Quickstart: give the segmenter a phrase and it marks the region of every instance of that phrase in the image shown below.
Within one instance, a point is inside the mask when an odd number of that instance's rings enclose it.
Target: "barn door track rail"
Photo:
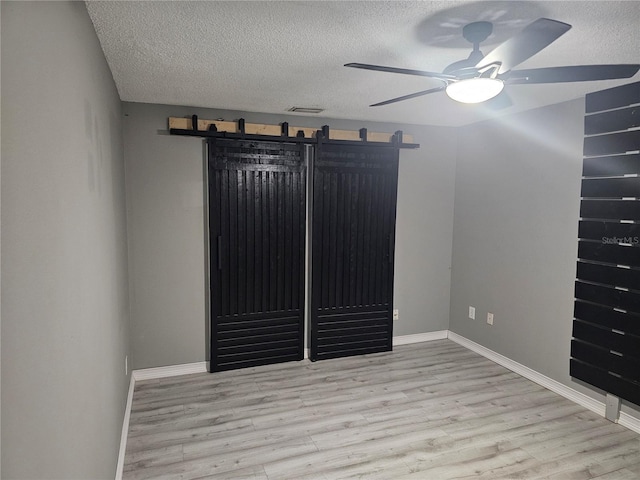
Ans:
[[[196,114],[190,118],[176,117],[169,117],[169,130],[171,135],[192,136],[196,137],[211,138],[243,139],[247,140],[315,144],[320,142],[325,143],[335,143],[345,145],[355,145],[388,146],[403,149],[411,149],[420,148],[419,144],[413,143],[412,136],[403,134],[401,130],[391,133],[368,132],[365,127],[357,131],[345,130],[332,130],[326,125],[320,129],[290,126],[287,121],[277,125],[247,123],[241,118],[236,121],[200,120]]]

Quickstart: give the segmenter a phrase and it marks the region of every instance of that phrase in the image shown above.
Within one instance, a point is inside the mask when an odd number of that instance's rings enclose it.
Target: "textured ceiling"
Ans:
[[[89,1],[87,7],[123,101],[181,105],[284,114],[291,107],[322,107],[324,117],[434,125],[464,125],[493,115],[512,113],[577,98],[592,91],[626,83],[632,80],[543,85],[513,85],[506,87],[514,105],[498,111],[455,103],[442,92],[387,106],[369,108],[371,103],[441,85],[437,81],[425,78],[344,68],[347,62],[371,63],[441,72],[448,64],[467,57],[471,49],[461,37],[461,26],[474,20],[494,21],[494,33],[481,47],[484,53],[541,16],[573,24],[573,29],[518,68],[607,63],[640,63],[640,1],[550,1],[546,2],[506,1],[368,1],[254,2],[234,1],[182,2],[115,2]]]

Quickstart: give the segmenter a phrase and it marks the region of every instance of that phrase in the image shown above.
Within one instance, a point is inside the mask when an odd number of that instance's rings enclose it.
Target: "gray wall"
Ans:
[[[598,393],[569,379],[568,370],[580,181],[583,102],[576,101],[459,129],[394,125],[126,103],[122,106],[83,3],[2,3],[2,145],[1,192],[2,235],[1,340],[2,370],[2,478],[113,478],[128,384],[123,361],[128,354],[130,369],[202,361],[205,357],[202,141],[166,135],[166,117],[197,114],[204,118],[246,119],[258,123],[289,123],[317,127],[326,123],[334,128],[394,131],[399,128],[414,135],[423,148],[401,153],[398,207],[395,305],[400,311],[395,336],[450,329],[568,385],[602,399]],[[477,307],[477,320],[467,319],[468,304]],[[494,327],[485,324],[487,310],[496,314]],[[638,410],[626,405],[622,409],[640,417]],[[125,221],[125,171],[128,202]],[[129,312],[133,345],[129,349]],[[130,259],[127,272],[127,241]]]
[[[121,102],[83,2],[2,2],[2,91],[2,213],[2,473],[2,478],[72,478],[93,479],[114,477],[128,384],[125,372],[125,356],[128,352],[128,304]]]
[[[584,100],[576,100],[491,121],[483,122],[459,129],[455,193],[450,325],[451,330],[564,384],[603,401],[601,393],[570,380],[569,364],[576,265],[582,155]],[[476,307],[476,320],[468,319],[469,305]],[[495,314],[493,327],[486,323],[487,311]]]
[[[189,116],[195,113],[201,118],[234,120],[243,116],[248,122],[276,124],[287,120],[292,125],[319,127],[326,123],[337,129],[358,129],[364,126],[373,131],[393,131],[400,129],[415,136],[422,149],[401,152],[398,204],[395,307],[400,310],[400,320],[394,324],[396,336],[446,329],[448,325],[451,245],[453,222],[453,193],[455,169],[455,133],[454,129],[407,126],[338,120],[131,103],[124,103],[124,132],[130,259],[130,288],[134,368],[141,368],[205,361],[205,338],[203,170],[203,143],[201,139],[167,135],[168,116]]]

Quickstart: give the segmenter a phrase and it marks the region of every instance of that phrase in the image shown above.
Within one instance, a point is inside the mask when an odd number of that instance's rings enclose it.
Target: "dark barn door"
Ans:
[[[303,359],[303,330],[305,261],[306,175],[302,145],[271,142],[216,139],[209,142],[208,172],[209,183],[210,285],[211,328],[210,333],[210,370],[217,371]]]
[[[341,146],[321,143],[316,152],[313,174],[314,193],[313,201],[311,315],[311,359],[316,360],[392,350],[393,255],[394,249],[398,162],[398,148],[387,147]]]

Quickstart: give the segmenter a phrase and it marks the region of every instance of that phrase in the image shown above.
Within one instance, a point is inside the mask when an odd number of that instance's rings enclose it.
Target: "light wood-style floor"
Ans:
[[[448,340],[395,347],[393,352],[317,362],[304,361],[212,374],[198,374],[136,383],[125,460],[124,479],[316,479],[362,478],[367,479],[538,479],[640,479],[640,436],[589,411]]]

